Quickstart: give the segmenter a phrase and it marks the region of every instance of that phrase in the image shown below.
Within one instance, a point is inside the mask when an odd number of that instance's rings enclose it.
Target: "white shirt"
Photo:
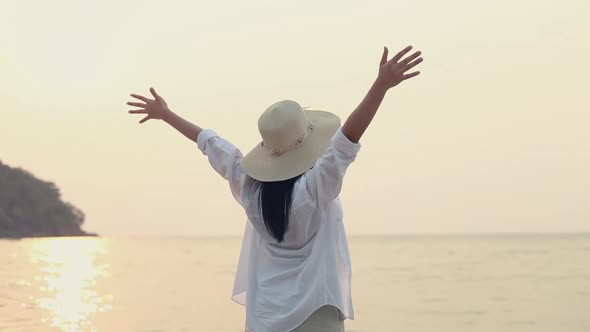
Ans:
[[[302,323],[318,308],[329,303],[340,309],[340,319],[355,319],[351,296],[351,266],[348,245],[343,220],[342,206],[338,197],[347,168],[354,160],[360,148],[360,143],[353,143],[343,134],[341,128],[333,135],[331,146],[302,177],[295,182],[289,224],[282,243],[278,243],[267,231],[258,209],[258,191],[249,192],[253,180],[241,170],[240,161],[243,156],[239,149],[210,129],[203,130],[197,137],[198,148],[207,156],[212,167],[229,183],[232,194],[244,209],[248,218],[245,229],[232,295],[233,301],[246,306],[246,330],[253,332],[283,332],[292,330]]]

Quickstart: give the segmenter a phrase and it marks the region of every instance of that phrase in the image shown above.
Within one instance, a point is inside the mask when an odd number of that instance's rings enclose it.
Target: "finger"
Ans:
[[[153,95],[155,99],[161,99],[161,98],[157,93],[153,87],[151,87],[150,90],[151,94]]]
[[[404,74],[402,77],[403,80],[405,80],[416,76],[420,74],[420,72],[418,71],[414,72],[408,74]]]
[[[397,63],[402,57],[412,49],[412,45],[408,46],[395,55],[389,62],[393,62]]]
[[[135,98],[139,99],[145,102],[147,102],[151,100],[146,97],[139,95],[135,94],[131,94],[129,95]]]
[[[421,51],[418,51],[416,52],[404,59],[399,62],[400,65],[404,66],[416,58],[421,55]]]
[[[127,102],[128,105],[133,106],[145,108],[147,108],[147,104],[134,102]]]
[[[387,61],[388,51],[387,47],[384,47],[383,53],[380,61],[380,66],[384,65]]]
[[[145,117],[139,121],[140,124],[145,122],[146,121],[150,119],[150,116],[149,115]]]
[[[145,110],[129,110],[128,113],[135,114],[146,114],[149,113]]]
[[[401,68],[401,72],[403,73],[411,69],[423,61],[423,57],[422,59],[421,57]]]

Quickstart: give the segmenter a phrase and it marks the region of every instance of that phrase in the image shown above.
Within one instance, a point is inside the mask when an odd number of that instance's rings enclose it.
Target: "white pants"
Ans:
[[[331,305],[324,305],[315,311],[301,324],[296,328],[289,332],[344,332],[344,322],[338,308]]]
[[[319,308],[306,319],[303,323],[290,332],[344,332],[344,321],[341,319],[339,310],[337,307],[330,305],[326,305]]]

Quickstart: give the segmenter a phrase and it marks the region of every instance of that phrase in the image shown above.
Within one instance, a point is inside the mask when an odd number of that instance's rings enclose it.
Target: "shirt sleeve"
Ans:
[[[244,180],[244,174],[241,168],[240,162],[243,156],[240,150],[230,142],[220,136],[214,131],[210,129],[204,129],[199,134],[196,141],[199,149],[203,154],[207,156],[210,164],[216,172],[229,182],[230,187],[232,194],[238,203],[242,204],[242,196]]]
[[[361,146],[360,143],[354,143],[347,138],[340,127],[334,135],[330,146],[326,152],[317,160],[315,165],[308,172],[305,178],[305,183],[307,191],[313,198],[320,210],[324,210],[331,201],[335,199],[339,195],[347,168],[354,161]]]

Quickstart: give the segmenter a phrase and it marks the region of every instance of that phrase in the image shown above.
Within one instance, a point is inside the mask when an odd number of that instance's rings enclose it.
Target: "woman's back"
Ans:
[[[197,139],[197,143],[202,152],[207,155],[211,164],[229,183],[233,196],[243,207],[248,218],[245,230],[232,297],[234,301],[246,306],[247,326],[254,331],[290,331],[299,325],[317,309],[324,305],[332,305],[338,308],[344,318],[354,319],[350,285],[351,279],[350,258],[344,225],[342,207],[338,198],[347,168],[355,159],[361,144],[350,141],[339,128],[333,136],[327,151],[316,161],[313,167],[303,174],[293,187],[293,197],[289,219],[289,225],[282,242],[278,242],[267,230],[260,211],[259,188],[255,181],[243,172],[240,163],[242,156],[237,148],[211,130],[204,130]]]

